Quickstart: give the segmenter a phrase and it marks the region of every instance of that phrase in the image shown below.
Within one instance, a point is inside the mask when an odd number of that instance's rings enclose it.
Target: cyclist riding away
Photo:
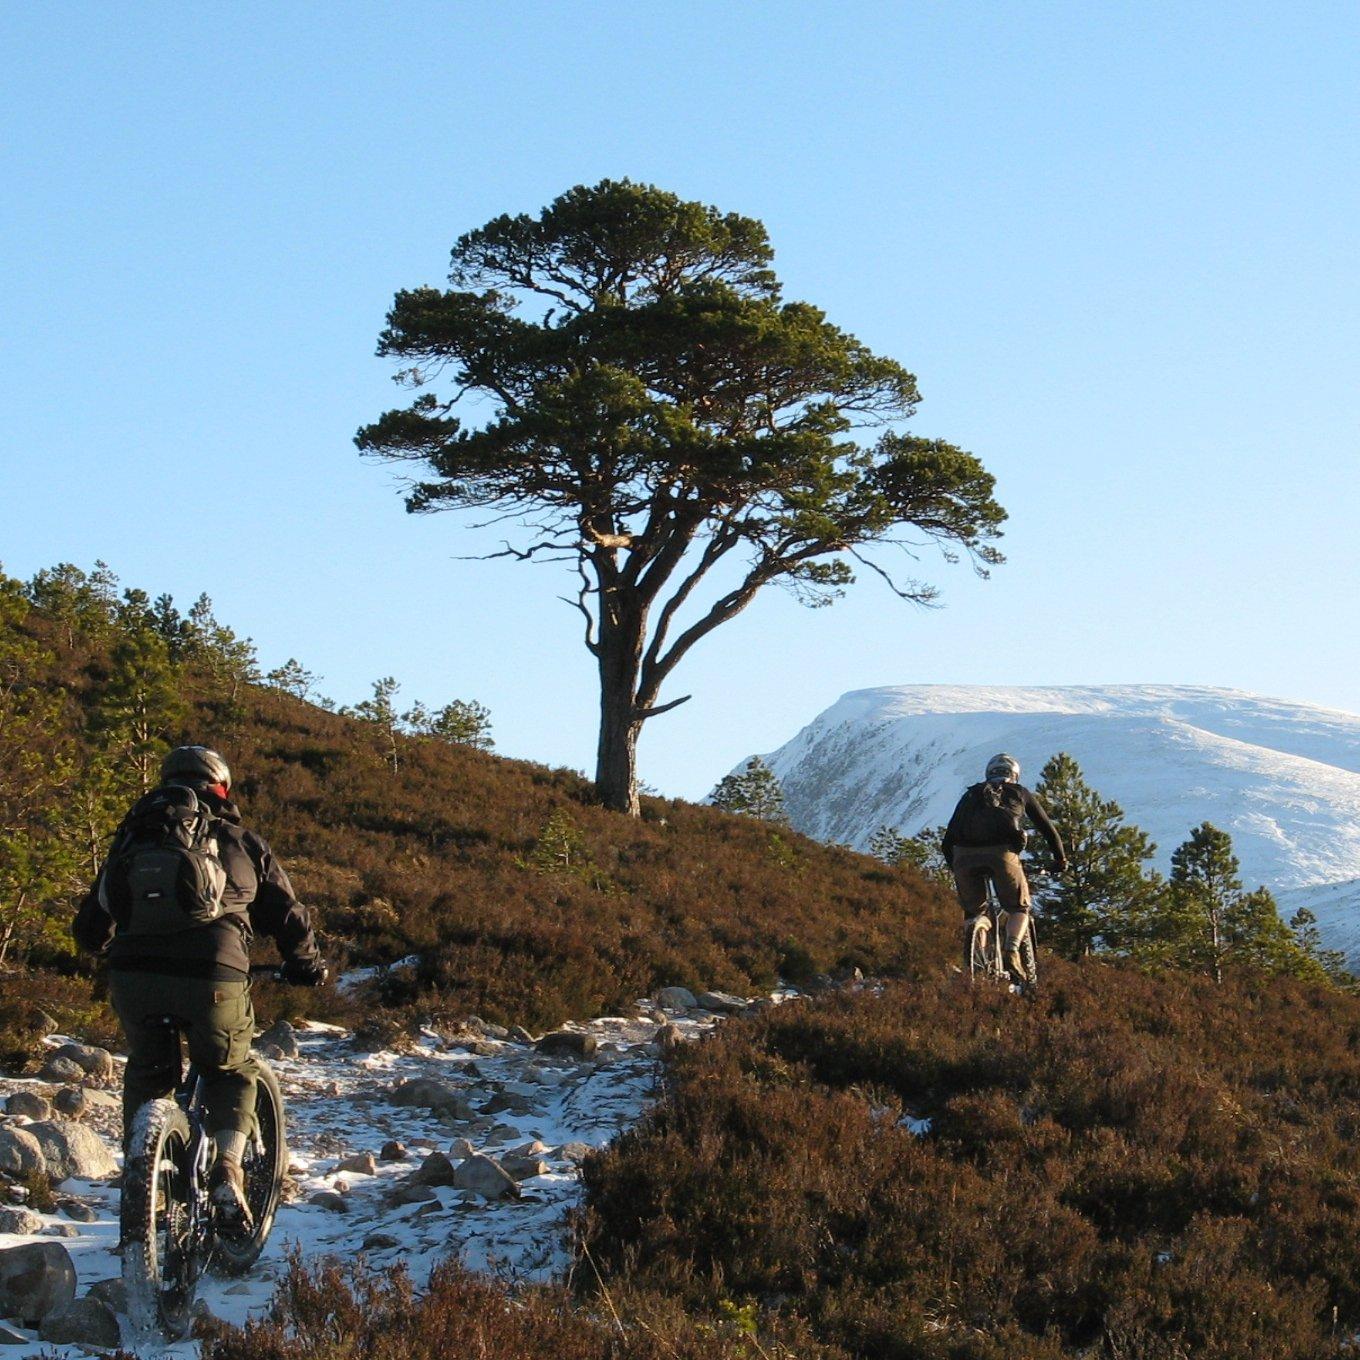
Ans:
[[[1033,793],[1019,783],[1020,765],[1015,758],[1002,752],[987,762],[985,781],[967,788],[951,817],[942,841],[942,853],[954,876],[959,900],[965,916],[965,941],[970,939],[976,918],[985,910],[988,882],[994,886],[1000,907],[1007,913],[1004,963],[1013,980],[1023,985],[1026,977],[1019,950],[1029,924],[1030,890],[1019,856],[1026,843],[1023,821],[1027,816],[1048,842],[1058,873],[1065,871],[1066,857],[1062,841],[1043,806]]]
[[[320,987],[327,977],[307,913],[264,838],[242,826],[240,812],[229,796],[232,776],[223,757],[206,747],[184,746],[169,752],[161,767],[161,785],[138,800],[121,823],[101,872],[79,908],[72,931],[78,946],[108,958],[110,1000],[125,1030],[129,1053],[123,1093],[124,1147],[128,1145],[133,1118],[145,1101],[171,1097],[180,1076],[180,1031],[163,1023],[172,1015],[186,1033],[190,1058],[202,1075],[208,1127],[214,1138],[216,1159],[210,1175],[210,1196],[219,1232],[228,1238],[249,1233],[251,1222],[241,1166],[255,1106],[256,1067],[250,1050],[255,1021],[250,997],[249,946],[257,931],[271,936],[279,947],[284,981]]]

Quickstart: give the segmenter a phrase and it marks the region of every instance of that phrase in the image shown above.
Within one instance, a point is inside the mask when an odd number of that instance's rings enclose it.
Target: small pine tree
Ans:
[[[395,774],[399,768],[398,736],[403,720],[396,710],[394,700],[400,686],[394,677],[388,676],[374,681],[372,696],[351,707],[345,707],[340,710],[343,715],[373,724],[384,736],[388,749],[388,756]]]
[[[905,857],[908,838],[896,827],[884,824],[878,827],[871,836],[868,847],[868,853],[892,867],[902,863]]]
[[[710,795],[711,804],[724,810],[779,824],[787,824],[788,819],[782,786],[772,770],[758,757],[752,757],[741,771],[724,777]]]
[[[467,745],[488,752],[495,747],[491,734],[490,710],[476,701],[454,700],[435,713],[429,723],[429,734],[441,740],[455,744]]]
[[[268,672],[264,678],[266,684],[290,694],[301,700],[306,701],[319,684],[320,676],[308,670],[295,658],[289,658],[282,666]]]
[[[1287,922],[1298,946],[1306,956],[1317,964],[1331,981],[1342,987],[1354,987],[1356,980],[1354,974],[1350,971],[1344,951],[1328,949],[1324,947],[1316,916],[1309,908],[1301,906]]]
[[[1114,801],[1102,799],[1086,781],[1075,759],[1061,752],[1045,764],[1035,789],[1062,837],[1068,860],[1067,872],[1040,888],[1035,894],[1043,915],[1046,944],[1071,958],[1089,954],[1103,942],[1108,946],[1117,938],[1123,921],[1136,919],[1143,904],[1160,890],[1160,878],[1146,867],[1157,848],[1140,829],[1125,823],[1123,810]],[[1052,853],[1041,837],[1031,842],[1031,856],[1037,868],[1052,872]]]

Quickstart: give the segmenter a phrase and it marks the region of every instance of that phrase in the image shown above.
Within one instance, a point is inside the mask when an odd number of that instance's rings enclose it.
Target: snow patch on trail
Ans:
[[[694,1040],[721,1023],[722,1015],[699,1010],[670,1013],[640,1002],[638,1017],[605,1017],[571,1028],[591,1034],[599,1045],[589,1058],[554,1057],[512,1040],[481,1039],[477,1052],[424,1030],[412,1052],[356,1052],[346,1031],[309,1021],[297,1025],[298,1057],[269,1059],[285,1090],[293,1192],[281,1208],[269,1243],[255,1268],[243,1280],[203,1279],[199,1294],[215,1316],[237,1325],[265,1312],[293,1248],[306,1260],[364,1255],[377,1268],[402,1262],[420,1285],[439,1261],[456,1256],[471,1268],[517,1282],[547,1281],[570,1266],[564,1216],[580,1202],[579,1147],[600,1148],[638,1121],[659,1093],[657,1035],[668,1024]],[[521,1197],[493,1201],[450,1187],[433,1187],[433,1199],[395,1206],[386,1198],[433,1150],[449,1153],[454,1140],[467,1136],[478,1151],[497,1158],[535,1140],[548,1150],[535,1154],[549,1167],[547,1173],[520,1182]],[[101,1183],[66,1181],[57,1193],[75,1195],[95,1209],[94,1222],[74,1222],[61,1214],[44,1215],[42,1236],[0,1235],[0,1248],[60,1237],[76,1264],[79,1297],[95,1282],[118,1276],[118,1189]],[[390,1102],[397,1082],[432,1077],[466,1091],[476,1105],[500,1093],[514,1106],[474,1122]],[[377,1163],[376,1174],[338,1170],[337,1162],[355,1153],[378,1152],[389,1141],[405,1145],[407,1159]],[[83,1356],[90,1353],[77,1346],[55,1346],[35,1340],[3,1349],[8,1357]],[[187,1360],[198,1355],[197,1343],[184,1341],[156,1353]],[[0,1096],[21,1088],[45,1089],[45,1083],[3,1079]],[[322,1191],[339,1192],[343,1213],[311,1199]],[[375,1232],[391,1242],[364,1252],[363,1242]],[[794,994],[780,991],[768,999],[776,1005]]]

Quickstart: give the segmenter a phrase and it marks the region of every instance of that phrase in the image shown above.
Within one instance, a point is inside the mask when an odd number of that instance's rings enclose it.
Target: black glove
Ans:
[[[328,970],[322,960],[308,961],[289,959],[284,962],[280,970],[281,977],[284,982],[292,985],[318,987],[324,985],[328,978]]]
[[[1061,859],[1054,862],[1053,872],[1058,875],[1065,873],[1068,867],[1068,861],[1065,859]]]

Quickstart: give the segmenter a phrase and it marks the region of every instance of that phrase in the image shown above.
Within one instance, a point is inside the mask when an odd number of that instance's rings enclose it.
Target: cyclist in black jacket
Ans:
[[[189,788],[210,816],[215,853],[225,875],[217,919],[169,933],[137,933],[118,920],[118,898],[107,878],[132,813],[114,838],[114,851],[79,908],[72,930],[78,946],[108,959],[110,1000],[124,1028],[129,1050],[123,1097],[125,1147],[136,1111],[148,1100],[171,1096],[181,1071],[179,1032],[156,1021],[169,1014],[183,1023],[191,1059],[202,1074],[209,1129],[216,1145],[216,1161],[210,1176],[211,1197],[221,1230],[230,1235],[250,1230],[241,1164],[254,1108],[256,1073],[250,1050],[255,1021],[250,998],[249,947],[255,932],[272,936],[283,959],[283,979],[302,985],[322,986],[327,976],[306,910],[264,838],[242,826],[239,810],[229,797],[231,773],[222,756],[204,747],[190,746],[172,750],[161,765],[162,786]]]
[[[1015,758],[1002,752],[988,762],[985,781],[966,790],[955,809],[942,840],[942,853],[952,872],[965,918],[965,939],[970,938],[974,919],[985,909],[988,882],[995,887],[999,904],[1008,914],[1004,952],[1005,965],[1017,983],[1026,981],[1019,950],[1029,924],[1030,891],[1019,856],[1025,845],[1024,819],[1028,818],[1043,835],[1052,852],[1058,873],[1066,869],[1066,857],[1060,836],[1038,798],[1018,782],[1021,767]]]

